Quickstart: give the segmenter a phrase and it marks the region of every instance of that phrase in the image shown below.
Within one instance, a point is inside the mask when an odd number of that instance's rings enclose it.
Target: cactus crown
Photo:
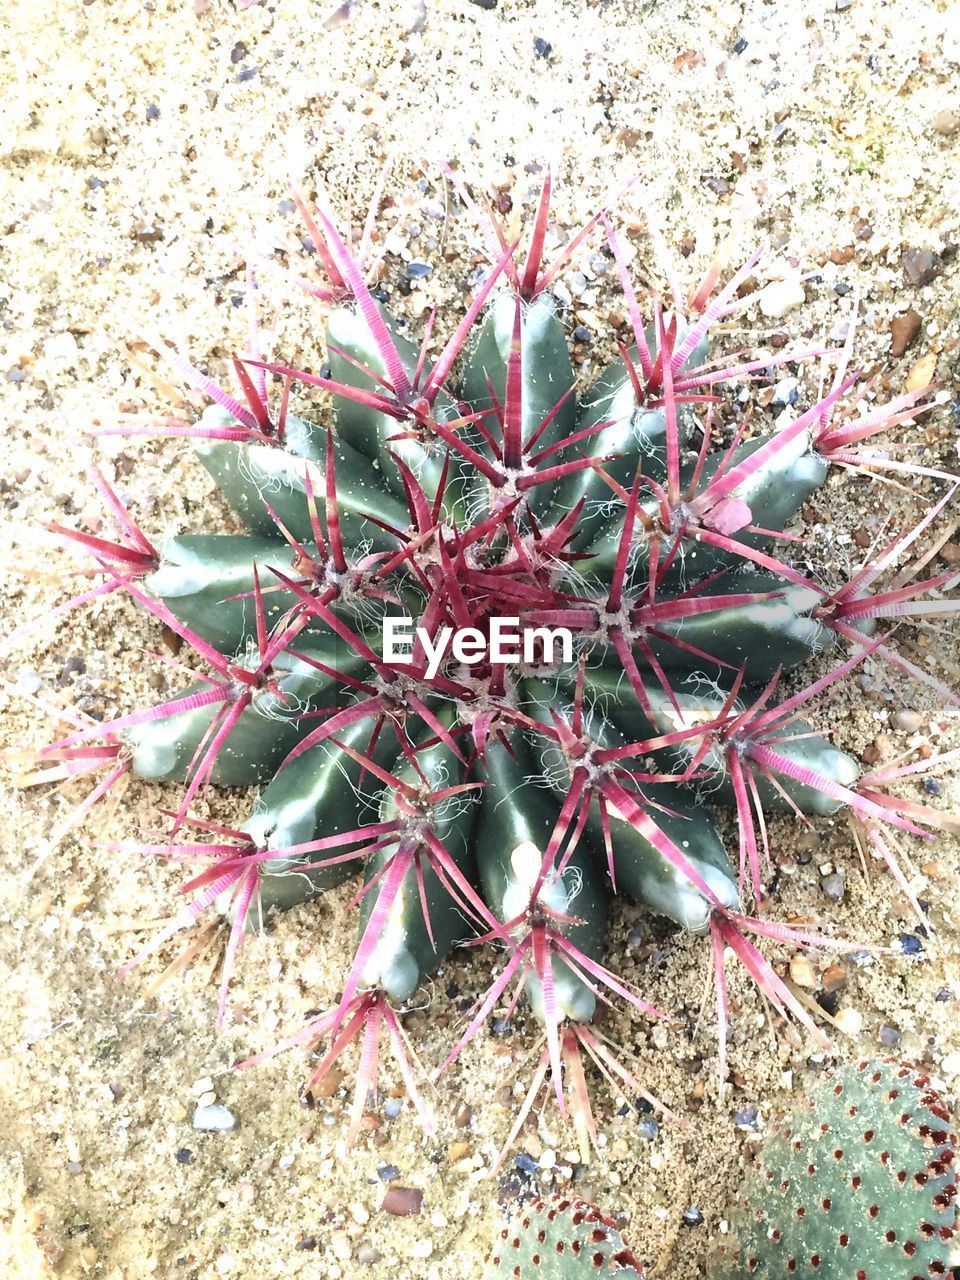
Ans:
[[[759,1160],[745,1182],[731,1231],[731,1241],[714,1271],[715,1276],[796,1277],[830,1276],[840,1280],[872,1280],[893,1276],[916,1280],[946,1276],[957,1219],[956,1136],[946,1104],[925,1072],[895,1061],[862,1060],[828,1072],[777,1121],[764,1141]]]
[[[102,774],[75,820],[125,772],[185,786],[165,840],[121,846],[193,865],[189,904],[132,964],[208,913],[230,922],[218,1012],[223,1020],[233,968],[248,923],[306,900],[363,867],[359,943],[338,1004],[294,1039],[328,1038],[321,1075],[353,1038],[363,1043],[351,1139],[376,1072],[376,1037],[387,1034],[418,1106],[396,1011],[454,944],[472,937],[501,947],[505,962],[447,1061],[460,1052],[498,1001],[527,995],[548,1036],[540,1080],[549,1072],[561,1107],[564,1054],[583,1103],[579,1048],[609,1054],[581,1025],[614,993],[656,1013],[601,962],[609,897],[621,891],[686,927],[711,932],[717,980],[721,1081],[728,1019],[723,957],[729,947],[781,1011],[818,1030],[748,934],[809,946],[824,938],[742,913],[741,903],[764,896],[767,811],[826,814],[846,805],[867,841],[898,870],[885,829],[920,833],[943,815],[887,795],[884,775],[860,778],[857,762],[807,725],[798,713],[871,654],[957,698],[892,648],[884,621],[955,608],[941,597],[947,576],[877,582],[941,511],[946,498],[845,584],[825,583],[794,566],[785,529],[836,461],[905,467],[870,450],[870,439],[926,407],[916,392],[854,416],[844,353],[800,347],[717,360],[707,351],[712,326],[737,312],[757,254],[721,288],[715,269],[688,303],[674,284],[671,311],[653,296],[645,324],[615,230],[600,214],[545,267],[550,177],[539,197],[527,260],[493,227],[494,267],[434,358],[432,315],[418,344],[365,283],[367,236],[355,254],[322,200],[315,213],[299,202],[326,279],[312,289],[326,308],[326,363],[317,374],[266,359],[254,322],[232,395],[159,339],[155,344],[190,386],[215,402],[199,417],[107,429],[184,436],[247,532],[182,534],[153,547],[99,472],[93,476],[117,529],[116,540],[58,527],[59,536],[91,553],[96,584],[80,601],[121,589],[186,643],[189,657],[162,660],[191,681],[166,702],[93,725],[76,718],[68,734],[42,752],[32,782]],[[585,235],[601,242],[621,276],[631,333],[617,360],[581,393],[549,282]],[[829,353],[839,365],[829,393],[772,431],[760,431],[721,394],[726,385]],[[192,803],[209,784],[262,787],[248,817],[235,831],[193,818]],[[782,674],[831,647],[848,651],[828,674],[777,702]],[[733,806],[741,834],[731,862],[704,802]],[[294,412],[294,387],[317,388],[331,414],[315,422]],[[388,615],[410,619],[414,645],[408,655],[384,649]],[[498,624],[516,620],[518,656],[498,663],[489,648]],[[549,647],[554,628],[570,633],[570,650]]]

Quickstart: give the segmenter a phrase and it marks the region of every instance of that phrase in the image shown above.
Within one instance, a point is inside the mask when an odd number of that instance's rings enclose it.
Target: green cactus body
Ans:
[[[309,748],[273,776],[261,793],[242,828],[259,848],[283,850],[347,833],[370,821],[376,810],[376,788],[369,772],[365,776],[363,765],[330,741],[322,741]],[[304,870],[304,865],[318,862],[324,854],[307,852],[296,856],[285,856],[263,864],[260,887],[262,909],[286,910],[355,875],[356,864],[349,860]],[[361,722],[348,727],[339,737],[340,743],[361,752],[366,747],[370,729]]]
[[[526,440],[566,394],[567,399],[541,438],[540,447],[562,440],[575,430],[577,409],[575,397],[568,394],[575,383],[565,331],[556,314],[555,303],[547,293],[541,293],[530,303],[521,303],[521,354],[523,378],[522,397],[522,434]],[[493,409],[492,389],[500,406],[506,404],[506,370],[510,352],[515,314],[515,302],[511,294],[503,294],[492,303],[463,369],[460,388],[461,397],[476,411]]]
[[[425,858],[418,857],[407,871],[361,979],[366,986],[381,988],[398,1001],[408,999],[424,979],[445,957],[456,942],[467,940],[476,931],[445,887],[437,873]],[[469,795],[452,796],[424,819],[467,879],[475,879],[476,867],[470,838],[475,815],[474,799]],[[448,747],[441,743],[417,754],[417,765],[432,790],[439,790],[460,773],[459,763]],[[363,872],[367,886],[381,877],[396,852],[392,847],[368,855]],[[360,933],[362,938],[381,891],[375,886],[366,893],[361,904]],[[399,816],[397,793],[388,789],[383,794],[379,809],[382,822]],[[395,776],[414,785],[424,785],[421,777],[408,762],[394,770]],[[429,929],[424,918],[424,901],[427,906]]]
[[[270,591],[264,597],[265,615],[271,628],[298,600],[292,591],[275,589],[267,567],[275,567],[284,572],[290,572],[293,553],[288,545],[276,539],[227,534],[186,534],[166,539],[161,545],[161,560],[159,568],[145,579],[145,588],[165,603],[179,620],[222,653],[233,657],[256,634],[253,567],[258,567]],[[231,598],[250,593],[244,600]]]
[[[477,858],[487,901],[498,918],[505,923],[526,912],[547,845],[556,821],[557,807],[546,790],[523,785],[530,772],[530,763],[518,734],[514,744],[516,759],[503,751],[492,753],[487,763],[483,813],[479,819],[476,836]],[[562,931],[583,953],[595,958],[602,953],[606,926],[608,897],[595,854],[582,839],[562,876],[549,877],[540,893],[547,909],[572,917],[577,922],[560,926]],[[595,1012],[596,998],[589,986],[577,976],[561,956],[551,959],[558,1009],[573,1021],[589,1021]],[[543,995],[539,980],[532,973],[527,980],[527,996],[536,1015],[543,1016]]]
[[[121,588],[195,649],[188,668],[214,671],[177,698],[94,724],[75,717],[69,735],[40,750],[36,780],[72,782],[105,768],[93,800],[129,770],[152,781],[189,781],[172,833],[192,821],[233,841],[190,842],[189,856],[205,862],[186,921],[210,908],[233,912],[229,960],[252,902],[285,910],[362,869],[361,939],[335,1009],[320,1020],[341,1049],[368,1016],[403,1043],[388,997],[404,1001],[456,941],[472,931],[499,945],[502,962],[451,1060],[482,1024],[482,1015],[522,984],[548,1041],[540,1083],[580,1044],[603,987],[652,1016],[656,1011],[603,964],[610,896],[616,890],[693,931],[711,930],[714,959],[735,953],[780,1009],[789,1003],[775,971],[746,944],[749,931],[807,944],[802,934],[746,916],[740,897],[762,899],[761,809],[830,815],[846,803],[881,842],[881,823],[935,825],[942,815],[880,792],[883,780],[858,778],[857,762],[792,715],[855,667],[850,657],[778,706],[770,681],[869,621],[951,610],[944,575],[887,590],[875,578],[897,559],[890,550],[833,597],[797,569],[778,534],[825,478],[830,456],[848,464],[853,446],[923,406],[912,392],[851,425],[843,385],[784,429],[691,458],[711,430],[701,379],[669,377],[705,360],[707,321],[734,313],[740,275],[721,287],[712,269],[688,314],[658,329],[657,351],[640,389],[621,359],[578,399],[567,338],[540,262],[549,220],[547,178],[523,272],[505,248],[461,321],[418,347],[367,289],[362,268],[322,206],[309,226],[329,275],[328,377],[250,357],[237,363],[243,398],[238,400],[176,355],[177,370],[219,402],[191,426],[178,425],[247,534],[185,534],[155,548],[98,471],[94,477],[119,541],[67,530],[93,557],[96,582],[77,602]],[[196,819],[190,807],[205,784],[264,786],[242,832]],[[732,806],[741,827],[736,874],[707,807]],[[412,654],[387,647],[386,613],[418,627]],[[301,383],[322,390],[316,423],[289,412]],[[643,320],[611,226],[607,228],[637,337]],[[515,628],[524,652],[503,658],[489,644],[503,621]],[[713,364],[714,393],[761,364]],[[870,652],[932,682],[933,676],[892,654],[887,634]],[[281,411],[273,415],[267,376],[283,380]],[[569,631],[550,658],[544,628]],[[909,548],[928,525],[927,517],[901,540]]]
[[[304,542],[313,539],[305,477],[307,473],[318,505],[322,506],[325,492],[323,457],[299,456],[276,445],[224,440],[198,440],[193,443],[197,456],[214,480],[230,507],[251,533],[266,537],[276,537],[279,531],[271,509],[294,537]],[[372,516],[395,528],[404,528],[409,518],[405,507],[385,489],[369,461],[343,441],[335,437],[336,482],[342,530],[350,545],[385,550],[395,547],[397,541],[367,516]]]
[[[286,756],[307,733],[312,723],[304,713],[335,704],[341,693],[338,679],[286,651],[275,659],[276,687],[257,690],[234,726],[214,762],[209,780],[223,786],[248,786],[270,779]],[[153,781],[183,781],[209,741],[212,726],[222,704],[213,703],[137,725],[126,732],[134,773]],[[341,652],[335,642],[331,645],[303,644],[303,655],[340,670],[344,669]],[[178,695],[178,699],[211,688],[197,682]]]
[[[749,525],[763,531],[781,532],[825,479],[828,465],[812,450],[810,432],[799,432],[778,452],[726,495],[729,501],[739,501],[749,509]],[[717,572],[742,562],[735,552],[685,534],[663,578],[663,586],[673,590],[683,589]],[[589,558],[577,563],[579,571],[591,578],[608,579],[613,570],[620,541],[620,530],[608,526],[588,549]],[[737,447],[726,467],[728,472],[775,438],[762,435]],[[648,536],[638,522],[635,532],[633,563],[635,571],[645,570],[649,562]],[[731,534],[732,540],[745,548],[766,548],[772,540],[766,533],[740,529]],[[699,490],[716,474],[723,457],[711,455],[704,467]],[[660,518],[659,504],[653,499],[641,504],[647,520],[656,525]],[[663,556],[673,548],[673,536],[661,536]],[[688,466],[680,475],[684,487],[694,474]]]
[[[662,482],[666,475],[667,414],[663,407],[648,407],[638,402],[636,387],[624,357],[620,356],[607,367],[581,397],[576,427],[579,432],[606,423],[603,430],[583,440],[576,451],[603,462],[603,468],[617,483],[629,487],[638,468],[651,480]],[[583,515],[578,523],[576,547],[587,546],[608,521],[616,504],[614,494],[606,480],[594,468],[577,473],[559,486],[557,506],[568,511],[582,499],[585,504]],[[687,444],[697,419],[691,406],[680,405],[677,412],[678,444],[682,450]],[[703,339],[685,363],[684,368],[694,368],[706,358],[707,342]],[[653,353],[658,349],[653,325],[646,328],[647,347]],[[634,345],[627,354],[635,372],[641,368],[638,350]]]
[[[670,734],[715,722],[725,704],[727,696],[705,679],[692,681],[700,688],[695,694],[674,689],[669,697],[663,688],[652,684],[643,686],[653,715],[649,720],[637,706],[623,707],[625,679],[622,671],[609,667],[587,668],[586,683],[592,697],[626,735],[634,740]],[[802,720],[793,719],[786,727],[769,731],[763,740],[791,765],[801,767],[845,788],[853,787],[861,774],[858,763],[850,755],[837,749]],[[756,784],[765,808],[777,811],[790,811],[794,806],[811,815],[829,815],[840,809],[842,801],[776,769],[776,785],[761,775]],[[709,803],[732,804],[733,792],[724,752],[719,745],[711,745],[699,764],[698,772],[704,776],[694,785],[701,798]],[[679,773],[690,766],[701,744],[701,737],[695,734],[674,746],[657,748],[653,754]],[[743,711],[745,698],[741,697],[733,709]]]
[[[334,401],[338,433],[351,449],[364,456],[379,474],[382,482],[400,500],[405,490],[397,467],[386,465],[385,454],[388,450],[407,465],[431,500],[435,497],[441,477],[446,449],[438,438],[430,439],[426,428],[420,428],[417,439],[402,438],[414,430],[413,419],[402,420],[345,396],[334,394]],[[364,391],[384,394],[382,379],[387,376],[386,363],[364,318],[355,306],[338,306],[330,312],[327,322],[328,361],[332,380]],[[408,376],[413,378],[419,355],[418,348],[401,333],[386,308],[378,303],[378,310],[386,324],[398,356]],[[440,390],[431,411],[442,424],[461,417],[459,407],[447,392]],[[448,497],[463,487],[462,468],[456,467],[448,482]],[[463,514],[455,504],[447,507],[450,515]]]
[[[615,1222],[586,1201],[557,1195],[545,1200],[535,1200],[521,1207],[500,1230],[493,1248],[487,1256],[483,1280],[529,1280],[585,1280],[589,1277],[616,1277],[620,1280],[641,1279],[646,1272],[625,1242]]]
[[[637,831],[611,801],[606,804],[611,829],[615,888],[693,933],[705,931],[714,904],[683,873],[669,863],[644,835]],[[739,907],[739,891],[727,854],[714,824],[702,806],[684,799],[674,787],[648,782],[633,791],[634,799],[667,838],[678,847],[721,904],[732,909]],[[562,799],[570,784],[569,770],[557,745],[531,744],[543,776]],[[556,690],[543,680],[524,680],[525,703],[539,721],[549,723],[550,708],[562,712],[564,705]],[[585,728],[592,742],[602,747],[622,746],[628,739],[619,727],[595,710],[585,715]],[[598,856],[604,858],[604,839],[598,801],[593,800],[585,829]]]
[[[747,1174],[731,1224],[730,1236],[712,1263],[712,1280],[749,1276],[759,1280],[781,1280],[785,1277],[828,1277],[832,1280],[922,1280],[947,1276],[957,1221],[956,1139],[948,1107],[924,1071],[893,1061],[862,1061],[830,1071],[777,1120],[764,1140],[756,1166]]]
[[[730,686],[744,663],[746,680],[752,684],[766,683],[780,670],[791,671],[818,653],[836,646],[836,634],[814,616],[823,596],[813,588],[791,583],[767,572],[744,572],[725,575],[706,589],[711,595],[755,594],[763,599],[657,624],[656,633],[645,638],[655,658],[669,671],[700,671]]]

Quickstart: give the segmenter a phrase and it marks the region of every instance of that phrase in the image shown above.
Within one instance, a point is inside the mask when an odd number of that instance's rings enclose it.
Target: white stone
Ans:
[[[238,1128],[238,1122],[232,1113],[222,1104],[198,1106],[193,1117],[193,1127],[198,1130],[211,1131],[229,1131]]]
[[[799,277],[792,277],[788,279],[772,282],[759,292],[758,299],[760,309],[763,315],[769,318],[780,318],[792,309],[805,301],[805,294]]]

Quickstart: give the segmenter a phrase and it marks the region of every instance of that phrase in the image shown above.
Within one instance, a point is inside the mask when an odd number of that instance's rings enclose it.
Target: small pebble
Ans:
[[[887,1046],[893,1046],[899,1043],[901,1036],[901,1032],[896,1028],[892,1026],[884,1024],[879,1029],[878,1035],[881,1043]]]
[[[365,1266],[371,1266],[380,1261],[382,1256],[378,1250],[372,1245],[368,1243],[364,1243],[357,1247],[356,1256],[357,1262]],[[474,3],[479,3],[479,0],[473,0]]]
[[[941,1070],[946,1074],[955,1076],[960,1074],[960,1054],[955,1053],[945,1056],[941,1063]]]
[[[817,983],[816,976],[813,966],[808,957],[801,954],[792,957],[790,963],[790,977],[796,985],[812,990],[816,989]]]
[[[842,900],[845,890],[845,883],[844,876],[838,872],[834,872],[821,878],[821,889],[825,896],[831,901],[838,902]]]
[[[930,795],[940,795],[942,790],[941,784],[935,779],[926,777],[923,781],[923,788],[926,793]]]
[[[704,1221],[703,1212],[697,1207],[691,1206],[683,1211],[682,1220],[684,1225],[690,1227],[698,1226]]]
[[[909,282],[915,285],[923,285],[931,283],[940,272],[940,265],[937,256],[929,249],[919,249],[914,248],[906,250],[901,257],[901,265]]]
[[[534,38],[534,48],[535,56],[539,58],[548,58],[552,52],[552,45],[541,37]]]
[[[411,261],[406,264],[406,272],[409,278],[414,279],[420,279],[432,274],[433,267],[429,264],[421,262]]]
[[[392,1181],[400,1176],[400,1172],[398,1166],[392,1165],[383,1165],[378,1168],[378,1175],[381,1181]]]
[[[183,1164],[189,1164],[193,1162],[194,1158],[194,1154],[191,1149],[190,1149],[184,1147],[177,1150],[175,1157],[178,1163]]]
[[[902,356],[918,334],[921,326],[921,316],[912,308],[904,313],[893,317],[890,323],[891,339],[891,354],[895,357]]]
[[[591,331],[586,325],[578,325],[573,332],[573,340],[578,343],[585,343],[591,341],[592,335]]]
[[[900,934],[899,938],[902,954],[906,956],[915,956],[921,954],[923,950],[923,946],[921,941],[916,935],[908,934]]]
[[[840,991],[846,986],[847,980],[846,972],[840,964],[832,964],[824,971],[821,981],[821,987],[824,992],[831,994]]]
[[[795,404],[799,396],[799,380],[795,377],[787,377],[779,381],[775,386],[771,404],[775,406],[783,406]]]
[[[497,8],[498,0],[469,0],[473,5],[487,11],[492,11]]]
[[[230,1111],[221,1104],[209,1104],[196,1107],[193,1118],[193,1127],[198,1130],[207,1131],[229,1131],[238,1128],[238,1121]]]
[[[314,1251],[317,1247],[317,1240],[315,1236],[310,1235],[299,1238],[295,1246],[296,1249],[302,1251]]]
[[[418,1188],[397,1187],[389,1187],[384,1198],[382,1206],[383,1211],[392,1215],[404,1217],[419,1214],[422,1208],[423,1192]]]
[[[536,1172],[538,1166],[537,1162],[532,1156],[527,1153],[521,1153],[514,1158],[515,1167],[521,1172],[530,1175]]]
[[[637,1128],[637,1132],[640,1137],[651,1141],[657,1138],[659,1134],[659,1124],[655,1121],[649,1120],[638,1123]]]
[[[397,1098],[388,1098],[384,1105],[384,1111],[389,1118],[396,1118],[400,1113],[402,1109],[402,1100]]]
[[[737,1129],[756,1130],[759,1126],[759,1108],[757,1104],[751,1104],[735,1112],[734,1120]]]
[[[553,1148],[548,1147],[542,1153],[539,1160],[540,1169],[550,1169],[555,1167],[557,1159],[556,1152]]]
[[[762,315],[773,319],[782,317],[788,312],[805,301],[803,286],[798,276],[790,279],[772,282],[759,292],[758,299]]]
[[[863,1015],[857,1010],[849,1007],[838,1011],[835,1017],[835,1023],[840,1031],[852,1037],[856,1037],[861,1033],[863,1025]]]
[[[924,726],[925,718],[919,713],[910,709],[897,709],[891,716],[891,726],[898,731],[909,733],[916,733]]]
[[[954,135],[960,128],[960,114],[948,109],[937,112],[932,119],[932,125],[935,131],[945,136]]]
[[[936,370],[937,358],[936,353],[930,352],[915,363],[908,374],[905,385],[907,391],[915,391],[925,389],[932,381]]]

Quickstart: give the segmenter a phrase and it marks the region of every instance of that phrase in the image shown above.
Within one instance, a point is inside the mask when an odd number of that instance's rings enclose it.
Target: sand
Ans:
[[[312,273],[285,184],[325,185],[340,214],[361,220],[385,157],[394,161],[377,242],[388,250],[380,278],[415,331],[435,302],[448,333],[483,254],[480,238],[441,176],[440,161],[456,163],[477,192],[499,202],[511,229],[535,197],[542,164],[554,168],[556,228],[575,228],[634,172],[687,282],[696,278],[728,236],[734,263],[759,239],[771,248],[755,284],[803,275],[802,299],[780,318],[750,307],[723,338],[732,347],[780,330],[831,344],[859,303],[858,361],[887,397],[934,362],[944,402],[907,433],[927,464],[956,467],[959,44],[946,5],[583,4],[359,3],[333,16],[309,3],[67,3],[6,7],[1,41],[5,148],[0,255],[0,375],[5,393],[2,499],[15,534],[5,555],[4,630],[40,618],[39,631],[4,648],[6,747],[42,744],[57,727],[28,697],[109,717],[175,684],[143,652],[160,641],[133,606],[111,598],[54,625],[41,619],[72,588],[37,526],[45,520],[96,528],[97,499],[85,475],[88,425],[171,411],[173,401],[142,370],[160,368],[141,338],[159,331],[219,375],[244,336],[243,269],[248,254],[259,261],[264,313],[285,356],[317,364],[318,305],[291,286],[289,272]],[[603,1027],[633,1054],[645,1084],[681,1116],[652,1132],[598,1080],[593,1087],[602,1150],[588,1167],[568,1159],[576,1145],[550,1105],[519,1141],[532,1172],[489,1169],[518,1104],[502,1092],[515,1075],[519,1095],[537,1052],[535,1028],[518,1015],[508,1034],[483,1033],[430,1095],[439,1121],[425,1138],[408,1104],[392,1119],[382,1098],[353,1153],[343,1150],[349,1081],[310,1111],[297,1103],[308,1064],[300,1051],[239,1073],[230,1064],[267,1047],[334,996],[353,939],[346,886],[247,943],[224,1033],[215,1034],[216,970],[212,954],[146,1001],[138,998],[175,949],[121,981],[116,972],[172,911],[179,871],[104,847],[149,828],[170,792],[132,783],[113,812],[101,811],[53,849],[49,834],[84,792],[3,789],[0,888],[0,1273],[17,1277],[476,1277],[499,1209],[533,1187],[574,1187],[622,1216],[635,1251],[662,1275],[701,1276],[755,1134],[734,1121],[755,1103],[759,1123],[820,1063],[814,1042],[771,1020],[747,982],[734,978],[733,1088],[718,1101],[712,1012],[695,1036],[708,949],[627,906],[611,932],[610,960],[682,1024],[672,1031],[615,1011]],[[897,1029],[897,1052],[927,1062],[954,1095],[960,1045],[956,842],[941,836],[933,846],[908,841],[912,881],[937,929],[918,955],[847,965],[837,1007],[839,1053],[876,1053]],[[806,914],[840,935],[884,944],[919,932],[901,893],[875,865],[866,881],[845,823],[820,823],[812,834],[783,819],[771,828],[780,873],[776,911]],[[232,526],[221,502],[182,444],[111,436],[92,451],[150,534]],[[819,715],[843,747],[881,759],[959,745],[957,711],[916,685],[871,665],[872,689],[851,686]],[[904,490],[838,470],[807,513],[811,564],[830,572],[858,563],[860,541],[919,514],[938,485],[910,476]],[[405,1021],[426,1067],[439,1063],[458,1025],[458,1002],[483,988],[495,958],[457,953]],[[596,334],[574,352],[586,379],[610,355],[619,299],[608,280],[583,281],[595,243],[565,273],[570,322]],[[960,688],[950,623],[903,630],[903,650]],[[638,279],[662,282],[634,196],[618,205]],[[207,1078],[240,1127],[223,1133],[194,1131],[190,1120]],[[391,1165],[398,1185],[423,1189],[421,1214],[397,1219],[381,1210]],[[890,319],[913,307],[921,328],[904,355],[891,355]],[[907,250],[936,254],[937,275],[913,283],[901,260]],[[198,808],[225,821],[243,812],[243,795],[212,795]],[[432,261],[432,276],[402,296],[403,257]],[[935,800],[907,782],[907,794],[956,807],[956,778],[943,768]],[[846,872],[844,900],[829,902],[819,883],[828,862]],[[906,709],[918,712],[914,732],[897,728]],[[948,511],[924,546],[949,529]],[[682,1225],[694,1205],[703,1223]]]

